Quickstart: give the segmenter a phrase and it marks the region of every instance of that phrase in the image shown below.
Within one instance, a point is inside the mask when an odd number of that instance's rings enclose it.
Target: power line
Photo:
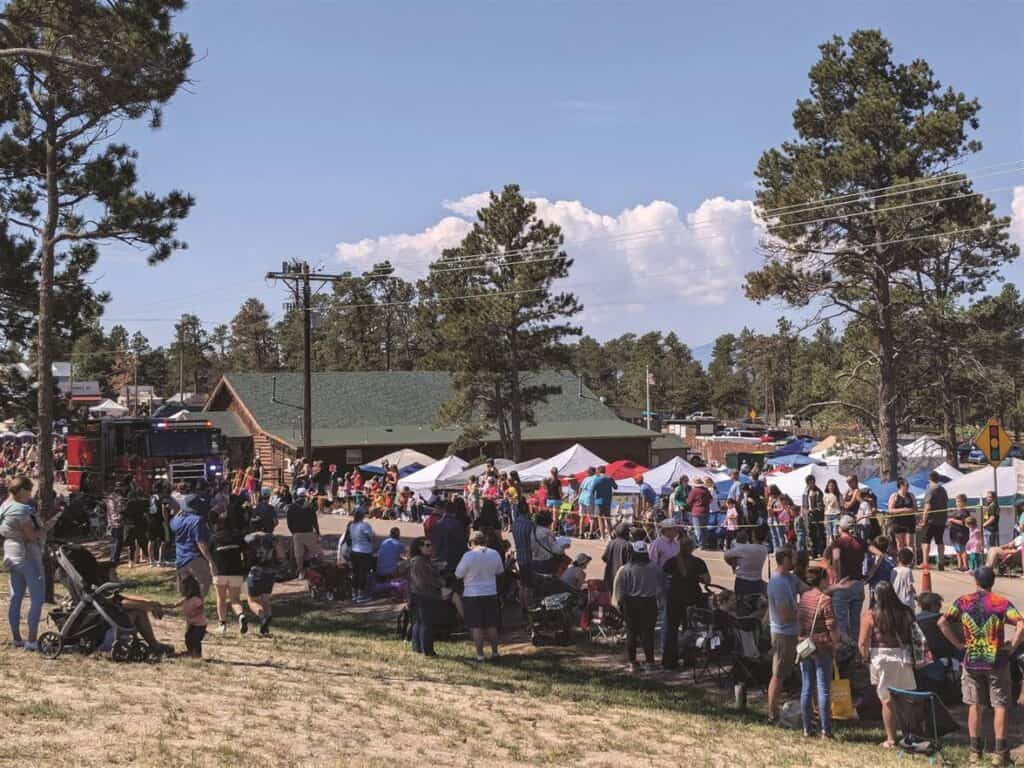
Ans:
[[[544,252],[563,248],[568,244],[577,245],[594,242],[615,243],[650,237],[669,232],[689,233],[696,229],[720,224],[722,220],[703,219],[676,227],[660,227],[617,235],[608,235],[564,241],[557,245],[493,251],[450,257],[432,263],[457,266],[463,263],[478,262],[491,258],[529,254],[537,251]],[[785,224],[764,224],[765,228],[769,230],[864,216],[899,209],[950,201],[962,197],[978,197],[994,192],[1011,190],[1016,187],[999,187],[982,191],[943,198],[912,202],[899,205]],[[948,186],[954,182],[944,182],[896,193],[859,199],[855,202],[866,202],[872,199],[880,199],[897,194],[903,194]],[[1024,161],[1016,161],[1017,167],[980,176],[978,178],[1024,172]],[[719,239],[728,236],[720,233],[713,233],[706,236],[691,233],[690,238],[697,241]],[[793,213],[805,213],[835,207],[838,203],[807,207]],[[420,261],[394,259],[388,262],[410,265],[423,266]],[[956,183],[972,180],[961,175]],[[764,215],[770,215],[772,211],[764,211]]]
[[[916,180],[840,195],[828,196],[816,200],[768,209],[764,209],[763,214],[770,215],[785,212],[791,213],[802,212],[790,210],[808,206],[818,207],[830,207],[848,202],[855,202],[865,199],[865,194],[874,197],[884,197],[889,195],[874,195],[873,193],[900,189],[904,187],[913,187],[906,190],[889,194],[906,194],[935,186],[943,186],[968,180],[1012,173],[1024,169],[1024,160],[1015,160],[975,169],[937,175]],[[948,179],[949,181],[937,183],[940,179]],[[838,202],[821,205],[830,200]],[[979,173],[983,171],[993,171],[989,173]],[[930,185],[925,188],[917,185]],[[991,170],[1004,168],[1007,170]]]

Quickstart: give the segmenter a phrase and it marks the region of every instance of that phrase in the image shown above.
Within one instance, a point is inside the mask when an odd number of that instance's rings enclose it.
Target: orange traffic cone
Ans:
[[[932,592],[930,569],[929,561],[925,561],[922,568],[921,577],[921,586],[920,593]]]

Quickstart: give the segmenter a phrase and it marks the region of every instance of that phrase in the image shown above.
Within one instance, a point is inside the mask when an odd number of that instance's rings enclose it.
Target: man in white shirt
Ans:
[[[455,576],[463,581],[463,608],[465,625],[470,630],[476,649],[476,661],[485,661],[483,646],[485,635],[491,646],[491,660],[498,660],[498,621],[499,615],[497,577],[504,573],[504,565],[501,555],[496,551],[487,547],[484,532],[478,531],[472,534],[469,541],[471,548],[462,557],[455,570]]]

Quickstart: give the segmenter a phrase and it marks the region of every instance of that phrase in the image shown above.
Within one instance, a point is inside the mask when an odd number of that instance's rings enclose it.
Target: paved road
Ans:
[[[965,593],[973,591],[973,580],[969,574],[947,571],[939,572],[932,570],[932,589],[942,595],[945,604]],[[594,540],[574,539],[569,552],[570,556],[583,552],[591,555],[594,559],[588,570],[590,578],[601,578],[603,574],[603,564],[600,559],[605,547],[605,542]],[[708,566],[713,583],[731,588],[734,579],[731,569],[726,565],[720,552],[705,552],[699,553]],[[421,524],[381,520],[368,520],[378,535],[386,536],[391,527],[398,527],[404,540],[408,540],[423,534]],[[997,579],[995,590],[1008,598],[1017,606],[1024,608],[1024,579],[1015,577]],[[349,520],[347,516],[320,515],[321,533],[325,536],[340,535]],[[920,571],[915,571],[915,585],[920,593]],[[282,522],[277,532],[287,536],[287,529]]]

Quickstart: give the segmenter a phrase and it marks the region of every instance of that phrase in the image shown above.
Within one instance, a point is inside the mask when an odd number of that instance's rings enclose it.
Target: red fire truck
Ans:
[[[118,480],[131,476],[142,490],[150,492],[154,481],[166,479],[173,484],[181,480],[192,481],[202,478],[211,481],[222,478],[226,472],[224,442],[220,430],[204,420],[176,420],[141,418],[114,418],[85,422],[67,437],[68,486],[70,490],[98,494],[109,492]]]

